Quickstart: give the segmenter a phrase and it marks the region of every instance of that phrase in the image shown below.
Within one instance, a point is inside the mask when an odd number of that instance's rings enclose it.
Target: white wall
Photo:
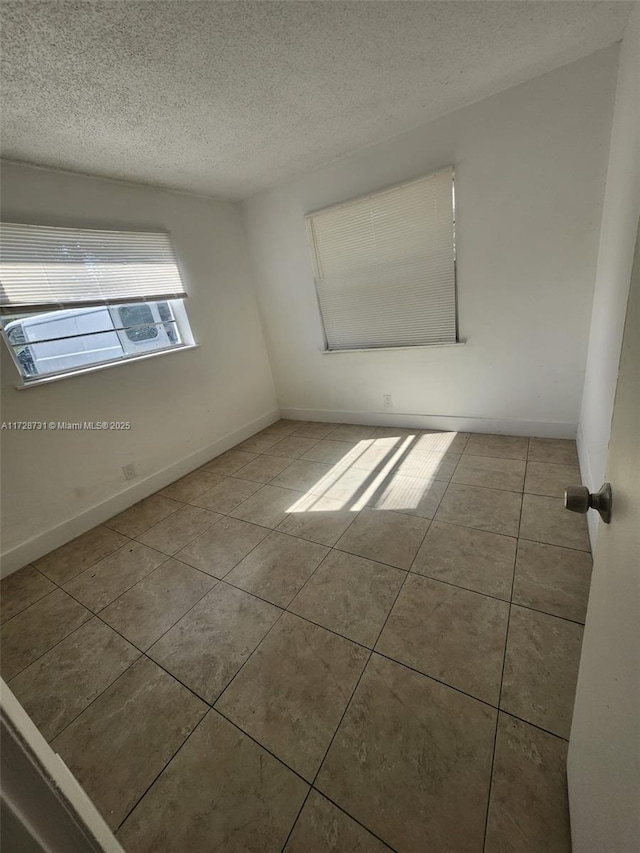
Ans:
[[[608,446],[632,264],[640,207],[640,7],[636,5],[625,32],[621,50],[602,220],[586,371],[578,437],[578,447],[584,480],[591,490],[597,490],[605,479]],[[594,542],[599,518],[595,512],[588,515],[592,542]]]
[[[204,198],[4,163],[2,171],[2,207],[4,220],[91,227],[169,229],[188,292],[187,310],[198,349],[171,354],[25,390],[16,390],[17,373],[3,344],[2,348],[2,421],[131,421],[131,432],[2,432],[3,469],[2,496],[4,572],[14,570],[166,484],[276,418],[277,408],[271,374],[250,277],[245,238],[237,206]],[[138,479],[126,484],[120,467],[131,462],[137,467]]]
[[[481,430],[559,436],[575,436],[581,400],[618,53],[617,45],[454,113],[442,119],[339,160],[290,183],[261,194],[243,203],[256,285],[282,414],[341,420],[371,419],[371,413],[382,412],[382,393],[392,393],[395,414],[431,416],[419,422]],[[304,213],[426,173],[451,162],[455,165],[460,336],[467,346],[367,353],[325,354],[303,218]]]

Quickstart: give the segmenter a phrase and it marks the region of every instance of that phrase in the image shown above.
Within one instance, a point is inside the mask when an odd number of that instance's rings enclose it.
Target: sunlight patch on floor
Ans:
[[[415,443],[414,448],[418,453],[426,453],[434,451],[439,452],[449,452],[452,445],[459,432],[433,432],[419,435]]]
[[[359,441],[322,477],[297,501],[288,508],[287,513],[327,512],[345,510],[356,512],[367,506],[389,510],[416,509],[431,489],[446,452],[456,437],[456,432],[443,433],[437,432],[408,434],[404,433],[396,436],[391,434]]]
[[[376,496],[372,496],[369,500],[368,505],[381,510],[394,510],[399,511],[416,509],[424,500],[434,488],[434,486],[438,481],[431,479],[427,480],[395,474],[383,484],[381,492]]]

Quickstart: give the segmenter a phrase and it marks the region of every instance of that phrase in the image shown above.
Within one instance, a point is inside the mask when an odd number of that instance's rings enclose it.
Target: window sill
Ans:
[[[452,347],[457,347],[466,345],[467,341],[459,341],[450,343],[435,343],[431,344],[389,347],[378,347],[364,348],[342,349],[331,350],[327,349],[321,351],[321,355],[332,355],[353,353],[401,351],[411,351],[425,349]]]
[[[198,348],[200,346],[196,343],[164,349],[159,351],[124,359],[120,359],[90,366],[85,368],[74,370],[49,376],[43,376],[37,379],[22,382],[14,386],[19,390],[23,390],[50,384],[59,381],[133,363],[144,361],[155,358]]]

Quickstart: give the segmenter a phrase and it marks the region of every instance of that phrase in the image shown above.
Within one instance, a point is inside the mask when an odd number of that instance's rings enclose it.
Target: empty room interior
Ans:
[[[2,849],[12,853],[638,853],[640,838],[640,10],[638,2],[340,0],[4,0],[0,3],[2,132],[0,254],[2,579],[0,586]]]

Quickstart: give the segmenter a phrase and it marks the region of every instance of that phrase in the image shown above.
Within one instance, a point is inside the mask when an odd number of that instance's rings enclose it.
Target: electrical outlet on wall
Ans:
[[[393,409],[393,404],[392,395],[389,393],[384,393],[383,396],[383,409],[388,411]]]
[[[124,466],[123,465],[122,470],[125,480],[131,480],[135,478],[137,474],[134,464],[128,464]]]

